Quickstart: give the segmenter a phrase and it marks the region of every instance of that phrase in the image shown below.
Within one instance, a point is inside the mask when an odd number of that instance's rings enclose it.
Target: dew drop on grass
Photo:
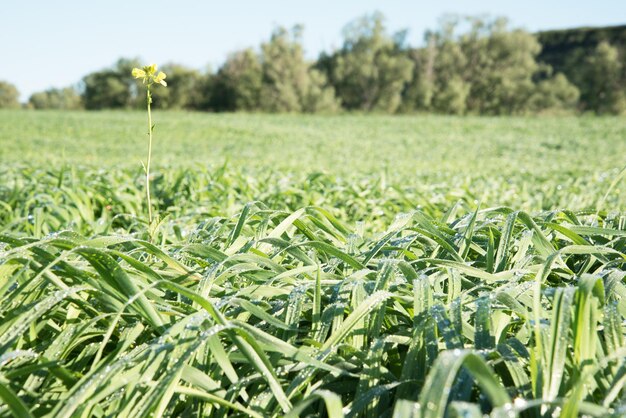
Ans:
[[[10,362],[11,360],[19,358],[35,358],[39,355],[33,351],[29,349],[30,350],[18,350],[9,352],[4,354],[0,356],[0,367]]]

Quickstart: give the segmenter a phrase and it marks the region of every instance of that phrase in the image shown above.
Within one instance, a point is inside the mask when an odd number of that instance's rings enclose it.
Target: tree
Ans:
[[[395,112],[401,103],[402,93],[406,83],[411,79],[414,64],[406,55],[397,39],[395,40],[386,33],[382,14],[375,13],[368,16],[364,16],[348,24],[344,30],[344,44],[342,48],[337,54],[332,72],[332,80],[338,95],[344,107],[348,109],[356,109],[368,111],[377,110],[389,112]]]
[[[429,110],[432,105],[433,98],[435,91],[435,80],[434,67],[436,54],[437,52],[435,38],[430,32],[427,32],[425,38],[427,42],[427,47],[422,49],[413,49],[408,52],[408,56],[413,62],[413,72],[411,81],[407,83],[403,94],[402,111],[425,110]]]
[[[585,60],[581,73],[582,82],[580,87],[581,91],[581,97],[586,109],[599,113],[607,113],[618,114],[623,113],[626,109],[626,95],[625,88],[626,78],[623,73],[624,68],[619,56],[618,50],[606,42],[600,42],[592,54]]]
[[[485,114],[510,114],[521,113],[525,111],[527,102],[534,89],[533,77],[540,68],[535,58],[540,51],[540,45],[533,35],[522,30],[507,30],[507,19],[499,18],[492,21],[488,21],[478,18],[468,18],[471,25],[470,31],[462,35],[459,42],[468,62],[464,78],[471,86],[468,98],[468,111]]]
[[[404,109],[411,110],[435,111],[440,113],[459,114],[465,114],[467,107],[467,102],[471,86],[464,73],[465,68],[468,64],[467,57],[455,35],[457,20],[446,16],[442,21],[438,31],[428,31],[425,36],[427,47],[423,49],[413,50],[408,54],[414,63],[414,69],[411,81],[407,84],[404,94]]]
[[[215,110],[220,111],[233,111],[238,110],[251,111],[258,110],[260,106],[260,98],[263,78],[261,62],[259,56],[251,49],[249,48],[230,54],[224,64],[218,71],[211,83],[211,90],[210,107]]]
[[[442,113],[457,114],[461,115],[465,113],[467,108],[467,102],[471,87],[470,85],[458,76],[453,76],[447,80],[447,82],[438,88],[433,98],[433,109],[438,112]]]
[[[530,97],[528,109],[532,112],[559,112],[576,110],[580,95],[578,88],[567,80],[567,79],[561,72],[552,77],[539,81],[534,92]]]
[[[20,108],[19,97],[19,93],[17,88],[12,84],[4,81],[0,81],[0,109],[5,108],[11,109],[12,108]]]
[[[468,59],[459,42],[454,39],[454,32],[456,21],[449,20],[443,22],[441,33],[431,35],[438,46],[437,50],[430,53],[434,54],[433,61],[434,85],[432,103],[433,110],[443,113],[462,114],[466,112],[468,98],[471,86],[464,73],[464,69],[468,64]]]
[[[122,108],[128,108],[137,105],[138,85],[131,75],[132,68],[141,66],[137,59],[120,59],[112,68],[92,73],[85,76],[83,80],[84,88],[82,96],[85,108],[90,110]]]
[[[541,47],[534,36],[522,30],[508,30],[506,19],[487,20],[482,18],[446,16],[437,31],[426,33],[427,47],[421,50],[412,51],[409,55],[415,64],[413,76],[404,93],[404,109],[432,110],[443,113],[510,114],[526,113],[534,108],[544,110],[548,105],[559,109],[571,108],[572,100],[577,101],[577,89],[562,76],[552,79],[550,68],[539,64],[536,59]],[[459,27],[467,27],[466,31],[459,33]]]
[[[29,99],[29,106],[35,109],[52,109],[71,110],[82,109],[82,101],[76,90],[70,87],[66,88],[60,89],[53,88],[45,91],[32,94]]]
[[[262,84],[260,94],[261,109],[272,112],[326,112],[335,111],[338,107],[332,87],[328,86],[325,76],[304,60],[301,38],[302,27],[296,26],[290,32],[281,27],[275,30],[269,41],[261,45],[261,56]]]

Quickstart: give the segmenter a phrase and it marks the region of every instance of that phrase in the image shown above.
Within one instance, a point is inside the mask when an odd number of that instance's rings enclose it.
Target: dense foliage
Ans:
[[[135,113],[0,112],[0,241],[0,416],[182,416],[475,417],[624,416],[626,289],[626,198],[622,190],[625,122],[618,118],[477,118],[372,116],[216,115],[161,112],[152,195],[164,222],[150,229],[147,225],[142,172],[133,161],[143,155],[143,141],[133,141],[144,118]]]
[[[332,57],[328,57],[324,66],[331,80],[344,107],[350,110],[381,111],[391,113],[395,112],[401,104],[403,90],[406,84],[410,81],[413,65],[399,45],[386,32],[381,15],[377,14],[371,17],[366,16],[351,23],[344,30],[344,44],[341,50],[337,51]]]
[[[343,33],[343,45],[337,50],[325,52],[313,63],[305,59],[302,46],[302,27],[296,26],[290,30],[280,27],[257,50],[249,48],[232,53],[215,73],[209,71],[204,73],[176,64],[167,65],[171,88],[160,92],[159,106],[166,109],[188,109],[218,111],[241,111],[327,113],[342,109],[391,113],[419,111],[452,114],[517,114],[586,111],[598,113],[621,114],[626,110],[626,76],[624,38],[618,30],[592,30],[544,32],[536,36],[523,30],[510,28],[506,19],[446,16],[438,28],[426,32],[423,46],[415,47],[406,44],[406,31],[390,34],[380,13],[374,13],[355,20],[347,25]],[[76,108],[76,101],[66,96],[80,94],[85,109],[133,108],[139,106],[138,89],[128,70],[138,64],[134,59],[121,59],[114,66],[86,75],[77,89],[52,90],[34,94],[30,100],[31,107],[54,109]],[[542,51],[542,42],[546,42],[546,50]]]
[[[456,19],[445,20],[440,29],[427,35],[427,48],[413,52],[415,71],[412,83],[408,87],[408,96],[413,99],[412,107],[421,110],[435,110],[443,113],[518,114],[531,111],[556,110],[574,106],[578,95],[575,87],[559,74],[557,79],[550,77],[538,81],[541,68],[536,59],[541,48],[534,36],[521,30],[508,30],[506,20],[500,19],[491,22],[480,19],[467,19],[463,23]],[[469,25],[469,29],[460,33],[458,28],[461,23]],[[569,98],[573,94],[573,101]]]
[[[16,87],[12,84],[4,81],[0,81],[0,109],[7,108],[19,108],[19,93]]]
[[[623,59],[619,55],[618,50],[605,42],[601,42],[584,61],[580,78],[584,80],[581,95],[586,107],[600,113],[607,113],[622,114],[626,109],[626,91],[623,87],[623,83],[626,78],[626,69],[623,63]]]
[[[581,108],[599,113],[618,113],[623,112],[622,96],[625,90],[624,85],[626,81],[626,68],[624,68],[624,54],[626,54],[626,26],[621,26],[590,28],[580,28],[540,32],[536,36],[543,47],[538,60],[549,64],[553,69],[566,75],[580,90],[582,94],[581,101]],[[597,76],[608,63],[612,70],[609,74],[610,79],[609,84],[613,85],[615,95],[606,98],[606,90]],[[621,71],[615,71],[615,67],[621,67]],[[597,64],[597,70],[593,68]]]
[[[41,92],[35,93],[29,98],[28,107],[36,109],[49,109],[72,110],[77,110],[82,108],[81,98],[77,93],[75,89],[68,87],[61,89],[51,89]]]

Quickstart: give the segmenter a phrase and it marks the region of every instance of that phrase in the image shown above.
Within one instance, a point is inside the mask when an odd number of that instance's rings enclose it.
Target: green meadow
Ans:
[[[0,111],[0,417],[142,417],[147,416],[214,417],[476,417],[623,416],[626,410],[626,340],[626,192],[626,119],[615,117],[456,117],[449,116],[208,114],[156,111],[151,200],[162,222],[148,226],[142,165],[148,147],[144,112]]]

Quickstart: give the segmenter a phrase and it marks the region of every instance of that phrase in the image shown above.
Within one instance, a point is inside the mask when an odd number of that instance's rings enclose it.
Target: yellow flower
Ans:
[[[164,86],[167,86],[167,83],[163,80],[166,78],[166,74],[164,72],[160,72],[155,76],[154,81],[156,83],[158,83]]]
[[[146,75],[145,71],[138,68],[134,68],[132,71],[132,76],[136,78],[137,79],[145,77]]]
[[[150,86],[154,84],[159,84],[163,86],[167,86],[167,83],[163,80],[166,78],[166,74],[161,71],[157,73],[157,64],[151,64],[142,68],[144,69],[134,68],[132,71],[132,76],[137,79],[141,79],[144,85]]]

